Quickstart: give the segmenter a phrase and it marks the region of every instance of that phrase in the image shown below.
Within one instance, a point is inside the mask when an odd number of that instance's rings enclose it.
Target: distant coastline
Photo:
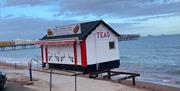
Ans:
[[[119,38],[117,39],[120,41],[135,40],[141,37],[140,34],[121,34]]]
[[[153,35],[141,36],[144,37],[152,37],[165,36],[180,36],[180,34],[162,34],[158,35]]]

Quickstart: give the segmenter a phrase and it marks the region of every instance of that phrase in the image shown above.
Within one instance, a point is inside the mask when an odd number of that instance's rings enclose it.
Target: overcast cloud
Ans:
[[[88,15],[88,14],[100,16],[107,15],[113,15],[121,17],[132,17],[143,16],[152,15],[165,14],[172,13],[179,14],[180,8],[180,1],[178,0],[88,0],[90,1],[84,0],[5,0],[1,0],[4,1],[3,6],[7,7],[10,6],[14,6],[29,5],[33,6],[38,5],[55,5],[59,7],[55,9],[55,10],[59,11],[59,15],[62,15],[68,12],[72,13],[70,14],[73,15]]]
[[[117,32],[122,33],[139,33],[143,35],[153,34],[172,33],[180,33],[179,21],[180,19],[180,0],[87,0],[30,0],[1,0],[1,27],[0,34],[1,40],[8,40],[18,38],[14,35],[22,35],[18,37],[34,39],[42,37],[45,33],[48,27],[52,27],[54,26],[68,24],[85,21],[89,21],[93,20],[102,19],[113,27]],[[169,20],[172,24],[164,23],[166,18],[168,22]],[[159,31],[154,32],[149,30],[156,30],[157,26]],[[163,24],[155,25],[154,22],[158,22]],[[164,32],[169,30],[173,32]],[[169,29],[173,27],[173,31]],[[148,30],[148,33],[144,32]],[[21,34],[23,31],[23,35]],[[3,36],[7,36],[6,38]]]
[[[159,0],[161,1],[153,0],[91,0],[87,2],[86,0],[62,0],[62,2],[63,4],[59,6],[60,11],[58,11],[62,14],[64,14],[60,12],[70,12],[74,14],[81,15],[92,14],[100,16],[107,15],[114,15],[118,17],[131,17],[144,16],[155,15],[173,13],[179,13],[179,11],[180,9],[176,7],[179,7],[180,2],[175,2],[177,1],[171,2],[174,0]]]

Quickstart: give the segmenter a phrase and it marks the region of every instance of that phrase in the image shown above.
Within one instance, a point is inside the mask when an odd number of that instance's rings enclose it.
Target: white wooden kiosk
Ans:
[[[71,70],[81,71],[85,73],[94,72],[100,70],[108,69],[117,68],[120,66],[120,60],[118,38],[119,34],[115,31],[107,24],[103,21],[102,20],[99,20],[95,21],[81,23],[63,26],[59,27],[55,27],[54,29],[48,29],[48,33],[41,40],[38,44],[41,45],[42,59],[42,63],[44,68],[46,66],[52,68],[57,68]]]

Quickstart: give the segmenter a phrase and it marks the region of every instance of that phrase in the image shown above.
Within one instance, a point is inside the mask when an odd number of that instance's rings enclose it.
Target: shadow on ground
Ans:
[[[33,90],[25,87],[21,84],[18,84],[14,82],[8,82],[6,86],[6,88],[0,88],[0,91],[33,91]]]

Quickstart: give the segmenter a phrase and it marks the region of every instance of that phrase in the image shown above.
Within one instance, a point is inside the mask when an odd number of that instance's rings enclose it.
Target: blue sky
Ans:
[[[0,10],[1,21],[0,32],[0,40],[11,40],[20,38],[21,39],[36,39],[40,38],[46,34],[48,28],[75,23],[97,20],[102,19],[118,32],[118,33],[123,34],[140,34],[143,36],[149,35],[174,34],[180,34],[180,0],[0,0],[1,7]]]

